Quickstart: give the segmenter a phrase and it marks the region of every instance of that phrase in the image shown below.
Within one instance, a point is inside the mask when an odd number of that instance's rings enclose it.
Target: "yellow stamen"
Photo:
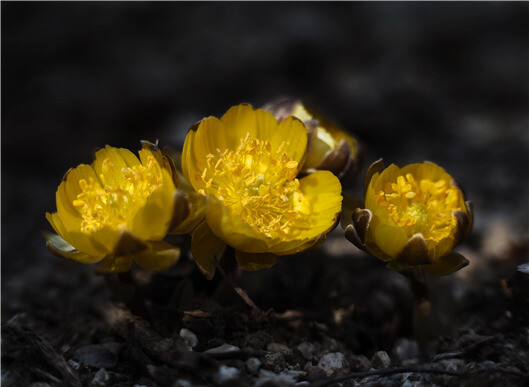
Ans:
[[[375,197],[377,203],[386,208],[391,221],[405,230],[408,236],[420,232],[428,240],[432,240],[437,242],[446,237],[452,236],[455,231],[456,222],[452,215],[453,210],[462,210],[458,205],[458,191],[447,184],[444,180],[433,181],[429,179],[423,179],[417,182],[411,173],[398,177],[396,183],[386,183],[384,189],[378,192]]]
[[[73,202],[83,219],[81,223],[81,232],[89,234],[105,227],[116,229],[125,224],[145,203],[149,195],[159,190],[163,181],[161,168],[153,156],[148,156],[147,166],[139,165],[118,170],[110,159],[105,159],[102,164],[102,173],[100,177],[100,181],[96,181],[92,178],[79,180],[79,185],[82,191]],[[105,183],[110,180],[104,177],[108,174],[120,176],[119,182],[114,182],[112,186]]]
[[[301,200],[302,195],[299,189],[299,182],[296,178],[298,163],[290,158],[282,150],[286,144],[281,144],[276,151],[272,152],[269,141],[254,138],[248,132],[236,150],[217,150],[217,154],[207,154],[207,166],[201,174],[196,176],[205,183],[204,193],[217,197],[234,214],[238,215],[251,227],[268,236],[272,237],[289,232],[291,221],[296,217],[297,213],[294,209],[294,198]]]

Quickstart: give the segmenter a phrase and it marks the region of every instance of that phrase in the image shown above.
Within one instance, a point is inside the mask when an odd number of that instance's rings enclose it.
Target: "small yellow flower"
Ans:
[[[210,278],[214,275],[215,258],[219,258],[226,245],[234,246],[239,267],[246,270],[255,270],[272,266],[275,262],[275,255],[287,255],[306,250],[322,242],[325,236],[334,226],[341,208],[341,186],[339,180],[329,171],[319,171],[300,179],[296,178],[304,160],[307,144],[307,134],[303,122],[291,116],[278,123],[271,113],[245,105],[233,106],[221,119],[211,117],[204,119],[191,128],[185,140],[182,157],[182,165],[185,178],[197,191],[210,197],[206,221],[193,232],[192,249],[196,262],[205,275]]]
[[[334,173],[340,180],[344,186],[352,183],[360,168],[363,160],[363,151],[356,139],[344,131],[315,113],[309,110],[303,105],[301,101],[293,99],[282,99],[265,105],[264,109],[271,112],[279,121],[290,116],[296,117],[303,121],[307,130],[309,139],[307,153],[303,168],[304,172],[312,172],[316,170],[328,170]]]
[[[133,153],[126,149],[107,146],[96,152],[94,162],[90,165],[82,164],[68,172],[59,186],[56,195],[57,213],[47,213],[46,217],[58,235],[47,234],[47,245],[51,252],[62,257],[84,263],[92,263],[101,261],[97,268],[98,272],[121,272],[129,270],[133,259],[139,265],[149,270],[162,270],[175,263],[179,256],[179,249],[162,241],[170,228],[177,227],[186,217],[186,197],[176,189],[177,183],[168,160],[150,144],[145,142],[144,149],[139,151],[139,159]]]
[[[466,238],[471,228],[472,218],[470,202],[465,202],[464,194],[451,177],[444,169],[431,162],[411,164],[401,168],[393,164],[383,170],[382,159],[371,166],[366,175],[364,192],[365,200],[365,209],[355,206],[350,206],[352,210],[342,216],[342,223],[346,231],[346,237],[356,245],[388,263],[388,267],[397,270],[402,270],[409,266],[421,266],[427,271],[433,274],[446,274],[458,270],[468,264],[467,260],[459,254],[452,252],[453,247]]]

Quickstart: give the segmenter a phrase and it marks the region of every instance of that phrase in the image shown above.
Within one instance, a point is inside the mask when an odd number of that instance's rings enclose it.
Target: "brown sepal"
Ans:
[[[373,215],[371,211],[367,209],[356,208],[352,214],[352,221],[355,228],[357,234],[362,244],[365,244],[365,239],[367,231]]]
[[[168,230],[172,230],[177,228],[188,216],[190,212],[189,202],[185,194],[178,190],[176,190],[174,194],[174,201],[173,214]]]
[[[424,238],[421,233],[417,233],[410,238],[407,242],[402,251],[395,257],[395,261],[404,262],[410,265],[415,265],[428,264],[432,262],[429,256],[427,246]]]
[[[469,219],[467,215],[464,211],[459,210],[453,210],[452,215],[456,222],[456,228],[454,236],[455,244],[462,242],[466,237],[468,233],[469,225]]]
[[[113,255],[118,257],[123,256],[129,256],[136,253],[146,249],[149,247],[148,244],[140,239],[135,235],[129,231],[125,230],[126,231],[122,231],[119,239],[114,250]]]
[[[350,158],[349,146],[347,142],[342,139],[339,144],[338,147],[327,154],[316,168],[316,169],[321,170],[327,170],[332,172],[333,174],[338,175],[343,171],[347,164]]]
[[[384,167],[384,162],[382,158],[380,158],[371,164],[366,172],[364,180],[364,188],[363,193],[364,199],[366,196],[367,188],[372,178],[375,173],[380,173],[383,171]]]
[[[345,237],[359,249],[368,253],[370,252],[366,249],[366,247],[362,242],[355,229],[353,224],[349,224],[345,229]]]
[[[292,98],[281,98],[274,101],[268,103],[263,106],[262,109],[267,111],[273,114],[278,121],[281,121],[292,115],[293,111],[294,111],[296,106],[301,103],[298,99]]]

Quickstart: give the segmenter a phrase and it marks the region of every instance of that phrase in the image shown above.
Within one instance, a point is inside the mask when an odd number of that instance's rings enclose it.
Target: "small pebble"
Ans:
[[[420,354],[418,343],[414,340],[410,340],[405,338],[397,339],[393,348],[392,353],[394,358],[396,362],[401,362],[407,359],[418,358]]]
[[[204,351],[204,353],[213,354],[224,353],[228,352],[239,351],[240,349],[239,347],[225,343],[218,347],[217,347]]]
[[[279,372],[283,370],[286,366],[286,362],[285,357],[282,353],[278,352],[267,352],[263,360],[263,367],[270,369],[276,372]]]
[[[388,368],[391,364],[391,360],[387,353],[384,351],[377,351],[373,356],[371,360],[371,364],[373,368],[378,369]]]
[[[221,365],[218,370],[213,376],[213,381],[218,384],[222,384],[232,380],[237,379],[239,375],[239,371],[238,369],[233,367],[229,367],[225,365]]]
[[[117,365],[118,360],[116,354],[110,351],[102,345],[95,344],[93,345],[87,345],[79,348],[74,352],[73,358],[79,362],[95,368],[111,368]]]
[[[353,355],[348,358],[348,360],[351,370],[356,371],[368,371],[371,367],[371,362],[363,355]]]
[[[309,381],[311,382],[319,380],[324,378],[328,376],[327,375],[325,371],[319,367],[311,364],[307,364],[304,369],[306,373],[305,378]]]
[[[297,346],[297,348],[305,359],[310,360],[312,360],[313,357],[315,352],[315,346],[311,343],[307,342],[303,342]]]
[[[295,385],[296,379],[291,375],[284,373],[277,374],[271,371],[266,370],[262,370],[259,372],[259,376],[255,383],[255,386],[291,386]]]
[[[250,358],[246,361],[245,365],[247,370],[250,374],[257,375],[262,363],[261,362],[258,358]]]
[[[346,359],[344,354],[340,352],[334,352],[332,353],[328,353],[321,357],[318,363],[318,367],[322,369],[328,376],[335,375],[339,373],[346,373],[349,369],[349,365]]]
[[[267,345],[267,351],[277,353],[281,353],[285,356],[291,356],[292,352],[286,345],[274,342]]]
[[[185,328],[182,328],[179,333],[179,335],[182,339],[185,344],[191,348],[193,348],[197,346],[198,345],[198,341],[197,337],[194,333],[189,330]]]
[[[96,386],[105,386],[107,381],[109,380],[109,376],[107,372],[104,368],[101,368],[101,369],[97,371],[94,377],[91,382],[91,385]]]

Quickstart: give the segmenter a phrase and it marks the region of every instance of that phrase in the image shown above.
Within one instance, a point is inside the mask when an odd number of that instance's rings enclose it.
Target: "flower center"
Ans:
[[[248,132],[246,137],[240,141],[240,145],[235,151],[227,149],[223,151],[217,148],[217,154],[207,154],[207,166],[198,178],[204,180],[205,188],[202,193],[215,196],[234,214],[238,215],[249,225],[256,230],[270,237],[287,234],[290,228],[291,221],[299,215],[294,207],[295,201],[301,201],[302,195],[299,189],[299,182],[296,178],[298,163],[287,156],[282,150],[286,143],[281,144],[277,151],[272,152],[270,142],[265,140],[255,139]]]
[[[134,215],[145,203],[149,195],[159,190],[163,182],[161,168],[152,155],[148,157],[147,166],[139,164],[132,167],[118,169],[108,157],[102,164],[102,171],[97,182],[92,178],[78,180],[81,191],[73,202],[83,219],[81,223],[81,231],[88,234],[99,230],[105,227],[116,229],[131,219]]]
[[[453,210],[462,210],[459,206],[459,194],[457,190],[446,184],[444,180],[433,181],[428,179],[424,179],[417,182],[411,173],[398,177],[396,183],[387,182],[383,190],[379,191],[376,196],[377,203],[387,209],[389,217],[396,225],[404,229],[409,236],[421,232],[426,239],[437,241],[449,236],[455,231],[456,222],[452,215]]]

